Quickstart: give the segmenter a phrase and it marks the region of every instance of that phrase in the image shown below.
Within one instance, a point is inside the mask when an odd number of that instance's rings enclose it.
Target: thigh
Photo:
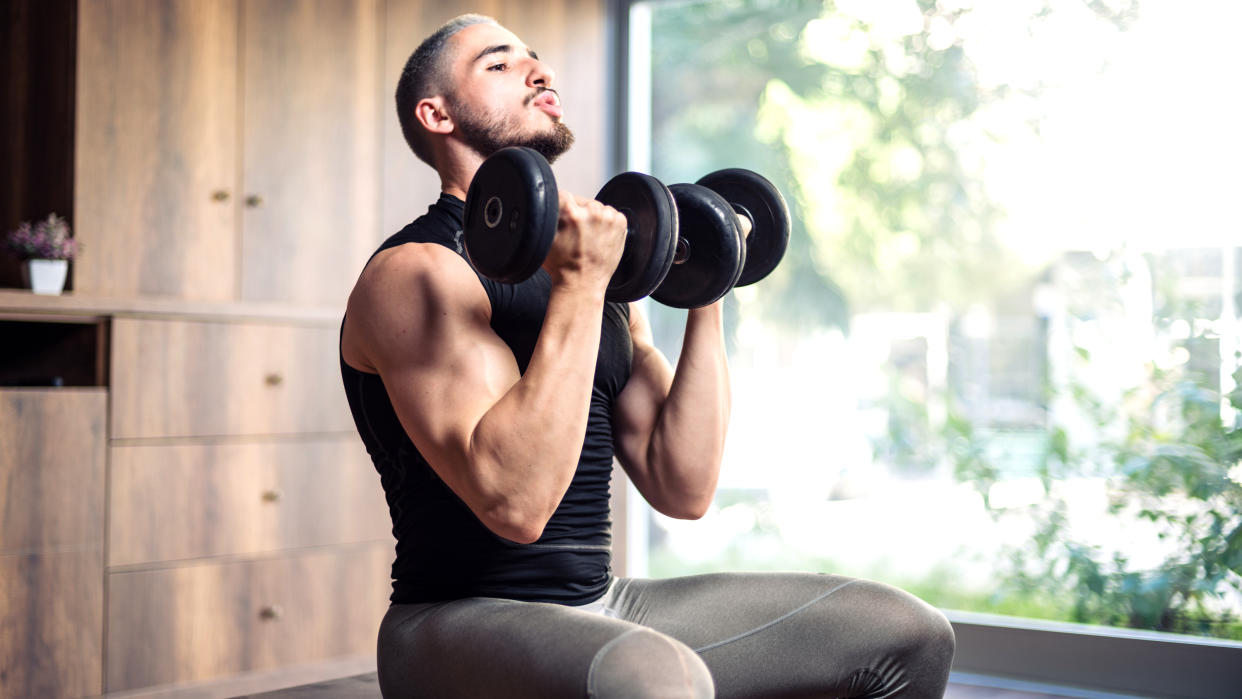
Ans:
[[[727,573],[658,580],[618,580],[609,603],[619,617],[642,624],[676,638],[694,649],[709,667],[719,697],[935,697],[943,695],[953,650],[952,630],[941,613],[911,595],[887,585],[859,579],[804,573]]]
[[[486,699],[490,697],[523,698],[660,696],[681,697],[711,697],[711,677],[697,656],[683,644],[647,628],[615,618],[558,605],[485,598],[475,598],[428,605],[393,605],[381,625],[378,652],[380,683],[385,698],[417,697]]]

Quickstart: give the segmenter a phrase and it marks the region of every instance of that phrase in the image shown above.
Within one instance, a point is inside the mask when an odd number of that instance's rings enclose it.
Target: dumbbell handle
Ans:
[[[753,228],[753,221],[749,213],[742,209],[738,212],[739,207],[733,204],[736,213],[743,240],[747,240]]]
[[[735,208],[735,213],[742,236],[743,241],[748,241],[750,233],[753,229],[753,222],[751,217],[747,211],[742,207],[730,204]],[[678,265],[685,263],[689,256],[690,250],[689,242],[678,234],[674,257],[673,264]]]

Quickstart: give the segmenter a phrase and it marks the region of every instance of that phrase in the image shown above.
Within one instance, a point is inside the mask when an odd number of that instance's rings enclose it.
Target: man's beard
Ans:
[[[456,113],[456,127],[463,142],[477,153],[486,158],[502,148],[512,146],[524,146],[535,150],[545,157],[549,163],[553,162],[573,144],[574,136],[571,130],[560,121],[552,121],[552,129],[531,134],[521,134],[512,117],[496,118],[475,111],[465,104],[453,102]]]

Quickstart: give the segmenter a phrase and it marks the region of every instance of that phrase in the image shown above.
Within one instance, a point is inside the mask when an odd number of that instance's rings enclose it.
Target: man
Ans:
[[[397,536],[392,605],[379,631],[378,666],[385,697],[931,697],[943,694],[953,649],[953,631],[939,612],[897,589],[866,581],[816,574],[722,574],[656,581],[612,578],[609,565],[608,486],[614,455],[651,506],[672,517],[698,518],[708,509],[717,482],[729,412],[729,389],[720,304],[690,311],[676,372],[652,344],[650,327],[639,306],[604,302],[605,289],[623,249],[625,223],[618,211],[561,190],[557,236],[543,268],[527,282],[504,286],[475,274],[460,250],[462,202],[473,174],[488,154],[507,145],[529,145],[552,160],[572,144],[551,71],[520,39],[488,18],[470,15],[456,18],[427,39],[410,58],[397,89],[398,114],[411,149],[441,175],[442,195],[426,214],[387,241],[366,265],[349,300],[341,336],[341,368],[354,419],[382,480]]]

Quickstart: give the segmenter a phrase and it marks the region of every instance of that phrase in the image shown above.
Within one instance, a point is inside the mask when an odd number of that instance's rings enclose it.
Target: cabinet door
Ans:
[[[380,241],[379,225],[380,119],[380,51],[382,46],[378,0],[250,0],[244,4],[244,188],[241,297],[247,301],[272,301],[343,306],[363,263]]]
[[[1,389],[0,394],[0,697],[77,697],[96,694],[101,690],[103,615],[103,551],[106,393],[103,389]]]
[[[207,300],[230,300],[236,296],[237,68],[237,0],[200,0],[181,2],[158,0],[92,0],[79,5],[74,229],[83,248],[75,265],[75,289],[80,293],[119,295],[152,294]]]
[[[42,699],[94,696],[101,690],[103,626],[103,586],[102,549],[62,550],[23,555],[0,555],[0,697],[38,697]]]
[[[105,457],[107,394],[104,389],[5,389],[0,389],[0,555],[83,548],[101,548],[103,540]]]

